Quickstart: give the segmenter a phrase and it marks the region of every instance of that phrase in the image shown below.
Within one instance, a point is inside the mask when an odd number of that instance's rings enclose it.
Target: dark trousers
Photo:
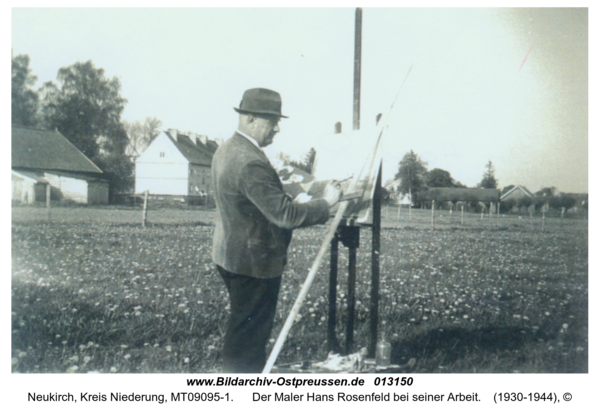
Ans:
[[[225,284],[229,293],[231,311],[227,326],[222,353],[223,363],[223,373],[260,373],[264,367],[266,360],[265,346],[270,336],[276,311],[276,307],[281,281],[281,277],[269,279],[261,279],[229,272],[217,265],[218,271]]]

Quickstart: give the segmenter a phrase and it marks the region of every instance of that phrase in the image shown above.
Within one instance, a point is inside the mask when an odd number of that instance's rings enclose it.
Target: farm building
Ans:
[[[135,193],[142,193],[148,190],[151,195],[163,195],[187,197],[194,196],[202,196],[211,193],[210,183],[211,179],[210,173],[213,156],[218,146],[215,141],[209,140],[206,136],[193,134],[187,135],[181,134],[175,129],[171,129],[158,135],[136,161]]]
[[[518,211],[522,208],[531,208],[535,209],[535,205],[536,199],[535,195],[526,188],[522,186],[518,185],[512,188],[505,193],[500,197],[500,201],[504,204],[508,206],[511,211]]]
[[[90,204],[108,204],[109,185],[101,170],[58,131],[50,131],[18,126],[12,126],[12,173],[11,180],[12,200],[27,204],[46,201],[46,189],[50,185],[51,200],[70,200],[81,203]]]
[[[436,204],[442,205],[446,204],[452,207],[461,205],[470,206],[474,208],[478,207],[484,209],[491,208],[490,212],[494,213],[500,198],[500,191],[496,189],[480,189],[458,188],[437,188],[433,187],[419,194],[419,199],[423,201],[430,201],[435,200]]]
[[[388,179],[383,186],[385,189],[389,191],[390,201],[395,204],[400,205],[411,205],[411,198],[409,194],[404,195],[399,191],[401,179]]]

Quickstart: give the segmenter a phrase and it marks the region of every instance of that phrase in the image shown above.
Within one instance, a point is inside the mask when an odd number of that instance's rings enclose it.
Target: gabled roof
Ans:
[[[42,130],[19,126],[12,126],[12,167],[40,170],[52,170],[73,172],[96,173],[94,174],[104,173],[98,167],[59,132],[55,131]]]
[[[522,186],[518,185],[509,190],[509,191],[502,195],[500,199],[501,201],[506,198],[512,193],[517,190],[521,190],[524,194],[533,199],[535,198],[535,195],[531,193],[528,189]]]
[[[213,154],[208,148],[202,147],[196,144],[186,135],[179,134],[175,137],[168,132],[164,132],[165,134],[178,149],[181,153],[190,163],[202,165],[211,166]],[[212,142],[210,140],[206,143]],[[213,141],[212,143],[216,145]]]

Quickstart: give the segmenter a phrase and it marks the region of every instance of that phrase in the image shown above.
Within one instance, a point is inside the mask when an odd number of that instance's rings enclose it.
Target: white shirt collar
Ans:
[[[248,140],[260,150],[263,151],[262,149],[254,139],[242,132],[241,132],[238,128],[237,133],[244,137]]]

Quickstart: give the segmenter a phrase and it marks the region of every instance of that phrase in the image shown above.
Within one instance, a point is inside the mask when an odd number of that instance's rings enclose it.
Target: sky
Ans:
[[[384,181],[393,177],[404,154],[413,149],[431,168],[442,168],[463,184],[474,186],[481,180],[488,160],[493,163],[500,187],[518,183],[533,191],[553,185],[563,192],[588,192],[588,16],[586,8],[367,8],[363,8],[361,99],[361,128],[373,127],[377,113],[383,113],[387,123],[387,140],[383,161]],[[174,128],[225,140],[236,130],[237,116],[232,107],[237,107],[246,88],[265,87],[281,92],[284,114],[291,117],[280,122],[281,132],[266,152],[272,157],[282,151],[297,159],[312,147],[318,149],[340,120],[346,133],[352,129],[355,8],[318,8],[69,9],[12,8],[11,47],[14,55],[29,54],[31,71],[39,78],[36,87],[49,80],[54,82],[59,68],[90,59],[110,77],[117,77],[122,85],[121,95],[128,100],[122,119],[141,122],[150,115],[162,120],[164,130]],[[346,161],[340,149],[339,163]]]

